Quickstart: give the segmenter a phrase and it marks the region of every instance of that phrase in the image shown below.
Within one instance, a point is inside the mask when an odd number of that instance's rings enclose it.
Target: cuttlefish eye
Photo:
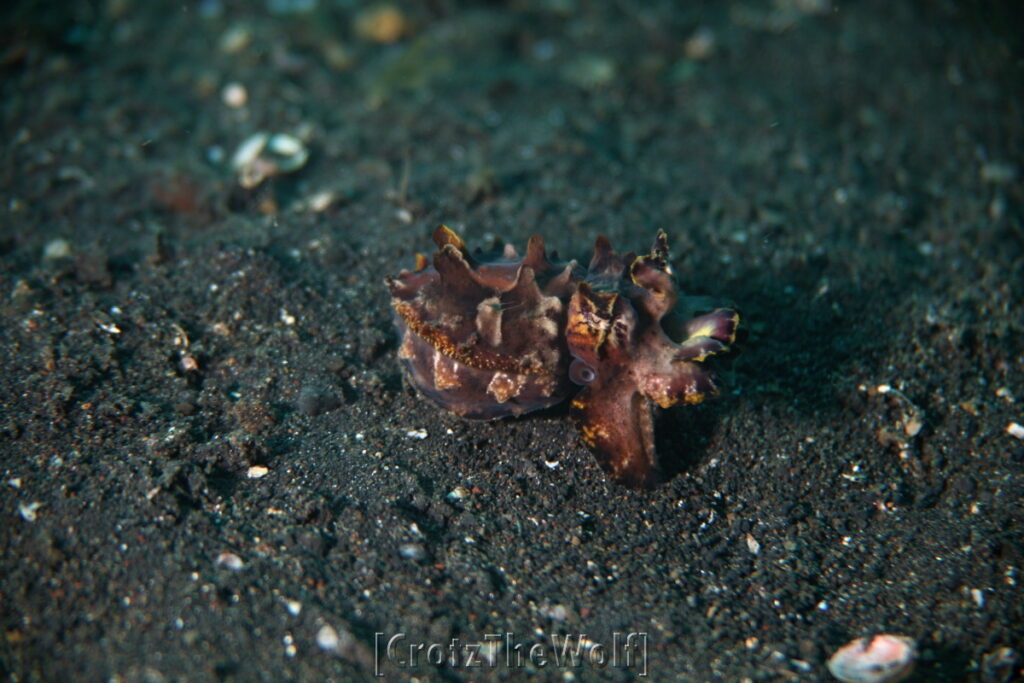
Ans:
[[[572,382],[581,385],[589,384],[597,378],[597,373],[593,368],[579,358],[574,358],[569,368],[569,376]]]

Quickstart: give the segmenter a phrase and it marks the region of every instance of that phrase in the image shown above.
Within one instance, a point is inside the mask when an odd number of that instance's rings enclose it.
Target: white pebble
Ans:
[[[747,548],[750,553],[754,555],[758,555],[761,549],[761,545],[757,539],[748,533],[746,536],[746,542]]]
[[[231,82],[224,86],[221,93],[222,100],[224,104],[232,108],[242,108],[247,104],[248,98],[247,90],[244,85],[237,82]]]
[[[71,244],[66,240],[62,238],[58,238],[47,243],[44,248],[43,255],[44,260],[55,260],[68,257],[72,252]]]
[[[563,622],[567,620],[569,616],[568,610],[564,605],[556,604],[541,610],[541,613],[549,619],[558,622]]]
[[[1018,439],[1024,440],[1024,426],[1016,422],[1010,422],[1006,428],[1006,432],[1010,435]]]
[[[269,473],[269,468],[262,466],[257,465],[252,467],[248,468],[247,473],[247,478],[253,479],[257,479],[261,478],[265,476]]]
[[[233,571],[238,571],[244,568],[245,565],[242,559],[236,554],[229,552],[222,552],[217,556],[215,563],[217,567],[224,568]]]
[[[403,558],[418,561],[425,557],[425,551],[420,544],[410,543],[408,544],[404,544],[399,547],[399,553]]]
[[[351,647],[353,643],[353,637],[346,629],[341,629],[340,632],[328,624],[324,624],[317,632],[316,637],[316,643],[322,650],[332,653],[337,653],[345,650]]]
[[[340,639],[336,630],[329,625],[324,624],[318,631],[316,635],[316,641],[318,646],[325,651],[333,652],[337,651],[340,643]]]
[[[325,211],[333,205],[337,201],[337,196],[335,192],[328,190],[324,190],[316,193],[307,198],[305,202],[305,207],[310,211],[317,213]]]

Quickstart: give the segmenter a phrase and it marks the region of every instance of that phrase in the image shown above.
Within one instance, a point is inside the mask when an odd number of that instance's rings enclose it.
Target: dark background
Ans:
[[[1020,673],[1024,616],[1021,531],[1024,443],[1005,431],[1024,417],[1022,318],[1022,65],[1014,3],[788,0],[697,3],[565,0],[404,3],[389,25],[360,2],[109,2],[15,3],[0,11],[0,175],[0,470],[0,670],[12,680],[267,680],[369,677],[375,632],[406,633],[411,642],[475,642],[505,631],[530,644],[573,633],[607,644],[615,632],[646,631],[653,680],[818,680],[830,653],[854,637],[885,631],[919,639],[919,681],[1006,680]],[[384,277],[410,265],[443,220],[475,247],[541,234],[562,257],[585,260],[598,233],[622,251],[647,249],[658,227],[667,230],[682,290],[736,301],[749,336],[717,402],[667,413],[658,425],[663,456],[678,475],[653,492],[634,492],[608,483],[560,408],[531,418],[485,423],[460,420],[418,397],[402,382]],[[241,188],[229,159],[257,131],[293,134],[308,146],[309,163],[251,189]],[[427,666],[389,676],[455,680],[527,676],[500,665],[489,671]],[[625,680],[636,670],[580,668],[577,677]],[[232,82],[247,89],[244,107],[226,105],[221,91]],[[342,641],[333,651],[316,644],[328,624]],[[539,679],[562,680],[563,671],[547,667]]]

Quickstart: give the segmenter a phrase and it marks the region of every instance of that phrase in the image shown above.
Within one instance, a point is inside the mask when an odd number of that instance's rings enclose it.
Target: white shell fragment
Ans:
[[[44,248],[43,255],[43,260],[57,260],[69,257],[72,252],[72,244],[67,240],[62,238],[58,238],[47,243]]]
[[[903,679],[911,673],[916,659],[916,641],[909,637],[883,634],[871,637],[859,638],[838,649],[827,662],[827,668],[834,677],[844,683],[889,683]]]
[[[288,134],[259,132],[243,141],[232,157],[231,165],[238,174],[238,181],[243,188],[250,189],[256,187],[266,179],[277,175],[291,173],[303,167],[308,160],[309,152],[304,143],[298,138]]]
[[[461,486],[457,486],[446,495],[447,500],[454,502],[462,500],[466,498],[470,495],[470,491]]]
[[[28,503],[19,503],[19,513],[24,520],[30,522],[36,521],[38,517],[37,511],[42,505],[42,503],[35,501]]]
[[[270,472],[269,468],[259,465],[249,467],[246,474],[247,478],[252,479],[259,479],[265,476]]]
[[[216,559],[215,564],[218,568],[223,568],[232,571],[238,571],[244,569],[245,565],[244,562],[237,554],[229,552],[221,552]]]

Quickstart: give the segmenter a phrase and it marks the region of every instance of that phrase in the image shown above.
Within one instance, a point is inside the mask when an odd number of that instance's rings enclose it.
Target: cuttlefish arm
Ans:
[[[601,467],[618,483],[637,488],[653,486],[663,478],[655,446],[653,407],[698,403],[718,393],[712,370],[702,363],[711,356],[728,351],[735,338],[739,317],[733,309],[718,309],[689,321],[685,327],[687,338],[680,343],[673,342],[663,331],[660,320],[670,313],[676,301],[675,285],[667,261],[667,245],[661,232],[650,255],[635,258],[629,268],[629,281],[617,291],[597,291],[586,282],[581,282],[569,303],[567,341],[573,360],[568,371],[573,382],[585,385],[571,403],[570,415]]]

